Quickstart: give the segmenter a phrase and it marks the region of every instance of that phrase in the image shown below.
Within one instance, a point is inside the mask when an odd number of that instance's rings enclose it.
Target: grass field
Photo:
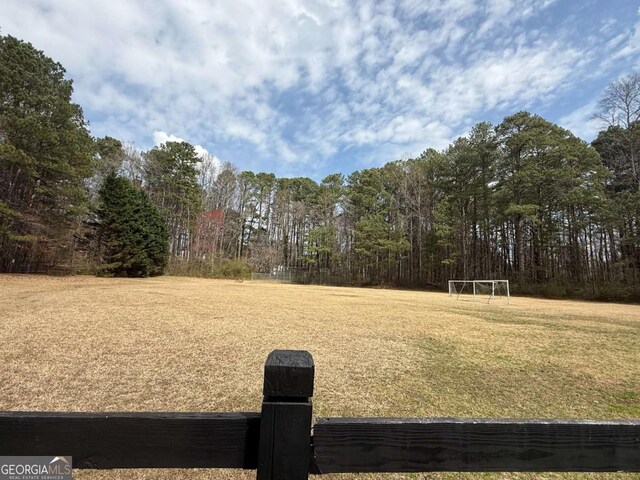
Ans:
[[[278,348],[310,350],[316,362],[314,413],[318,416],[395,416],[546,417],[609,419],[640,418],[640,306],[515,298],[512,305],[456,301],[441,293],[287,285],[168,277],[141,280],[73,277],[0,276],[0,410],[96,411],[260,411],[263,365],[269,351]],[[225,470],[171,470],[121,471],[75,471],[74,478],[253,478],[254,473]],[[428,474],[397,476],[411,478],[639,478],[631,474],[492,474]],[[332,478],[390,478],[386,475],[360,476],[337,475]]]

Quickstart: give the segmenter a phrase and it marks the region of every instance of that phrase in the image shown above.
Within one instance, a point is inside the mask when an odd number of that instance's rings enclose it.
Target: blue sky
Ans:
[[[640,0],[363,0],[359,2],[286,0],[172,0],[141,1],[121,0],[3,0],[0,12],[0,31],[27,40],[64,65],[75,83],[75,100],[82,105],[94,136],[111,135],[143,149],[167,140],[183,139],[223,161],[229,161],[243,169],[319,179],[332,172],[345,173],[418,154],[428,147],[443,148],[480,120],[498,123],[505,116],[525,108],[565,127],[586,140],[593,139],[599,124],[590,119],[600,94],[609,82],[640,67]]]

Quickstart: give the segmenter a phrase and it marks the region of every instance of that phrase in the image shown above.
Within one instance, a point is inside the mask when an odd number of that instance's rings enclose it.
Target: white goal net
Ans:
[[[251,279],[261,281],[269,281],[283,283],[292,283],[292,274],[291,269],[283,266],[277,266],[273,267],[269,273],[259,273],[255,272],[251,274]]]
[[[509,280],[449,280],[448,284],[450,297],[454,296],[459,299],[464,295],[468,295],[472,296],[474,301],[477,299],[486,299],[488,304],[498,298],[506,300],[509,305],[510,301]]]

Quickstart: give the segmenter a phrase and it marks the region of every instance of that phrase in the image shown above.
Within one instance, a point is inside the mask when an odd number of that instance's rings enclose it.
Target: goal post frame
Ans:
[[[510,304],[510,291],[509,280],[497,279],[491,280],[449,280],[448,283],[449,296],[453,296],[454,290],[456,293],[456,298],[457,300],[467,284],[472,284],[473,299],[476,300],[477,293],[476,284],[491,284],[491,291],[488,303],[495,298],[496,289],[496,285],[505,285],[506,291],[507,303]],[[462,287],[458,293],[452,286],[457,283],[462,283]]]

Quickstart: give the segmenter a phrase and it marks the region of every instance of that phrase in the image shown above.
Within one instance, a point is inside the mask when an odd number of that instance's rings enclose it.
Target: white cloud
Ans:
[[[596,137],[598,133],[603,127],[602,123],[600,120],[593,118],[597,105],[597,99],[594,100],[578,108],[569,114],[564,116],[558,121],[559,125],[569,130],[582,139],[590,142]]]
[[[527,25],[530,20],[540,18],[555,0],[235,0],[180,0],[155,2],[119,0],[3,0],[3,31],[30,41],[67,67],[75,82],[75,99],[84,106],[96,135],[110,134],[143,146],[184,138],[196,144],[201,156],[211,149],[247,168],[269,170],[321,171],[331,157],[351,148],[369,148],[386,155],[407,152],[414,154],[429,146],[442,147],[464,128],[486,117],[486,111],[519,109],[549,103],[572,84],[609,67],[600,61],[616,50],[629,59],[640,53],[637,33],[615,31],[611,17],[601,31],[594,29],[589,50],[575,46],[576,32]]]
[[[618,50],[615,55],[616,58],[624,58],[636,54],[640,51],[640,20],[635,25],[632,31],[628,32],[626,35],[622,34],[615,38],[617,39],[621,36],[626,36],[627,40],[623,47]],[[620,43],[619,41],[616,43]]]
[[[154,145],[158,146],[162,145],[168,142],[184,142],[183,139],[172,134],[169,134],[163,131],[154,131],[153,134]]]

